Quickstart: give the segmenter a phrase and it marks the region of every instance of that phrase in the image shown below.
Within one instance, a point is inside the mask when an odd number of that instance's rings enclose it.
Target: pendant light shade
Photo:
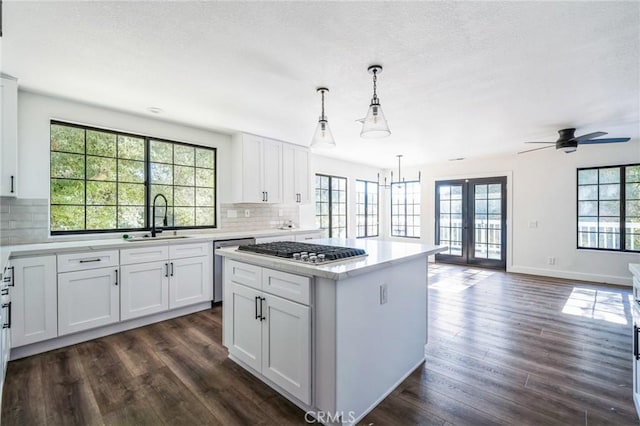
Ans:
[[[368,110],[363,122],[362,130],[360,136],[363,138],[380,138],[389,136],[391,133],[385,116],[383,112],[377,96],[377,75],[382,71],[382,67],[378,65],[373,65],[368,68],[369,73],[373,74],[373,96]]]
[[[336,144],[328,122],[324,112],[324,94],[330,90],[326,88],[322,87],[316,90],[321,93],[322,105],[321,115],[320,116],[318,122],[311,144],[311,148],[318,149],[329,149],[335,147]]]

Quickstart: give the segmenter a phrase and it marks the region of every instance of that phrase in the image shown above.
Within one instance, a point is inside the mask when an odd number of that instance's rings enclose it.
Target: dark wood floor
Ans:
[[[625,425],[638,424],[631,397],[631,337],[630,290],[448,265],[435,265],[430,268],[430,336],[427,361],[360,423],[367,425],[477,425],[494,424],[517,425]],[[9,363],[2,413],[3,425],[91,425],[95,424],[146,425],[256,424],[261,425],[305,424],[304,412],[227,359],[227,352],[221,345],[221,308],[195,314]]]

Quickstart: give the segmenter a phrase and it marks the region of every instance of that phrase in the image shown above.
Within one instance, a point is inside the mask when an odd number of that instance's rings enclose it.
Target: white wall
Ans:
[[[512,155],[424,165],[416,168],[407,168],[402,175],[413,176],[419,168],[422,172],[422,216],[421,242],[433,243],[435,230],[435,181],[456,178],[468,178],[498,176],[507,176],[508,218],[507,228],[508,242],[507,270],[516,272],[620,284],[631,284],[631,279],[627,264],[631,262],[640,262],[639,254],[576,249],[576,169],[580,167],[602,166],[635,163],[640,162],[640,140],[622,144],[582,146],[575,153],[567,154],[551,149],[520,155]],[[555,265],[547,265],[548,257],[556,257]],[[537,221],[537,228],[528,228],[531,221]]]
[[[18,159],[19,163],[18,182],[21,198],[49,198],[49,168],[50,120],[55,119],[144,135],[217,148],[217,165],[218,199],[219,203],[227,203],[231,198],[229,181],[231,174],[230,165],[231,137],[228,135],[151,118],[141,115],[139,116],[63,99],[27,92],[20,90],[18,100]]]

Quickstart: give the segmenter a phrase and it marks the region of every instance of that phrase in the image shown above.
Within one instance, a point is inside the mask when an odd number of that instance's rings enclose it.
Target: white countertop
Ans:
[[[369,255],[365,257],[361,257],[319,265],[292,261],[281,258],[245,252],[237,251],[235,247],[222,248],[215,253],[232,259],[270,268],[302,275],[322,277],[334,280],[339,280],[384,268],[399,263],[420,257],[424,257],[426,262],[427,256],[447,250],[447,246],[439,246],[408,242],[384,241],[378,240],[329,238],[307,241],[314,244],[319,244],[359,248],[364,249]]]
[[[639,280],[640,278],[640,263],[630,263],[629,265],[629,269]]]
[[[119,238],[115,238],[111,235],[100,240],[85,240],[55,241],[43,243],[6,246],[0,246],[0,268],[3,268],[10,257],[17,257],[41,255],[55,253],[130,248],[149,245],[170,244],[176,244],[206,241],[216,241],[241,238],[295,235],[320,231],[316,229],[294,228],[282,230],[278,229],[271,229],[247,231],[218,231],[189,234],[180,232],[179,235],[185,235],[189,238],[149,240],[130,242]]]

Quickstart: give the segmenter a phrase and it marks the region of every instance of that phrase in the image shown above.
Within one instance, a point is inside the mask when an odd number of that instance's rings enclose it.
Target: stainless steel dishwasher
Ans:
[[[241,239],[234,239],[214,241],[214,262],[213,266],[214,284],[214,296],[213,303],[221,302],[223,298],[222,282],[223,280],[222,272],[223,268],[223,257],[216,254],[217,250],[224,247],[236,246],[250,244],[255,244],[255,238],[245,238]]]

